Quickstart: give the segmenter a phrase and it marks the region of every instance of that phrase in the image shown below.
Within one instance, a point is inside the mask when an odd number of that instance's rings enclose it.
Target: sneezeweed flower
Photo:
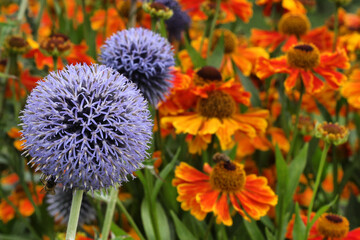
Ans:
[[[349,68],[350,66],[346,53],[343,49],[337,51],[333,53],[320,53],[317,47],[312,44],[300,43],[292,46],[285,56],[273,59],[268,59],[260,57],[255,70],[259,78],[262,79],[268,78],[276,73],[284,73],[289,74],[284,83],[286,91],[289,91],[295,87],[297,80],[301,77],[303,83],[307,92],[312,94],[321,91],[325,85],[323,81],[317,77],[314,73],[321,75],[329,86],[334,89],[338,89],[347,79],[345,75],[336,71],[336,68],[345,69]]]
[[[347,236],[347,235],[349,231],[349,222],[346,218],[339,215],[334,214],[330,213],[325,213],[321,215],[317,221],[316,227],[318,232],[325,238],[329,238],[331,239],[338,238],[342,239]]]
[[[63,184],[64,189],[96,190],[108,188],[127,180],[127,176],[142,166],[142,161],[147,155],[148,144],[151,137],[152,124],[146,102],[135,85],[112,69],[105,66],[97,65],[90,66],[78,64],[68,66],[63,70],[49,74],[29,95],[22,118],[26,152],[34,158],[28,164],[37,165],[36,171],[40,170],[47,178],[54,177],[56,182]]]
[[[291,12],[306,13],[306,10],[301,0],[256,0],[256,4],[262,6],[264,6],[263,14],[266,16],[270,16],[270,13],[271,15],[273,5],[276,4],[281,3],[281,7],[287,11]]]
[[[68,36],[65,35],[60,33],[56,33],[58,34],[53,34],[48,37],[42,41],[40,45],[40,49],[47,55],[56,56],[64,56],[69,54],[72,44]]]
[[[320,138],[326,142],[332,144],[336,145],[340,145],[344,143],[348,140],[349,132],[349,131],[346,127],[342,126],[341,126],[337,123],[333,123],[323,122],[322,124],[318,123],[315,128],[315,137]]]
[[[46,201],[48,205],[47,209],[49,213],[54,219],[55,221],[60,223],[64,225],[68,223],[73,195],[73,191],[65,191],[58,185],[55,190],[57,194],[51,195],[47,195]],[[79,225],[88,224],[92,223],[96,218],[96,211],[92,206],[87,195],[83,195],[80,211],[79,219],[78,221]]]
[[[305,14],[299,13],[290,12],[283,14],[278,23],[278,31],[270,30],[251,29],[251,42],[256,46],[267,48],[271,52],[278,48],[282,43],[283,45],[281,49],[283,51],[288,51],[293,44],[297,44],[299,40],[306,43],[311,43],[315,45],[320,51],[332,50],[332,33],[329,32],[326,27],[320,27],[310,30],[310,22],[308,18]]]
[[[145,97],[155,107],[159,100],[164,99],[164,95],[168,92],[171,85],[171,81],[172,77],[170,68],[174,66],[174,61],[173,52],[169,43],[166,39],[151,31],[143,28],[134,28],[118,32],[106,40],[105,44],[101,48],[101,53],[99,59],[101,63],[116,70],[123,75],[136,84]]]
[[[351,74],[349,77],[349,81],[345,83],[344,84],[341,90],[341,94],[346,98],[349,104],[358,109],[360,108],[360,71],[359,69],[355,69]]]
[[[8,37],[7,37],[4,43],[4,47],[8,53],[9,52],[11,54],[22,54],[28,51],[30,47],[28,42],[24,38],[17,36],[10,36]]]
[[[21,185],[17,185],[15,189],[11,193],[8,197],[8,200],[18,209],[20,214],[25,217],[31,216],[35,211],[35,209],[31,202],[27,197],[26,193]],[[0,220],[6,223],[14,218],[16,213],[14,208],[3,198],[0,202]],[[33,187],[30,183],[28,186],[33,199],[33,202],[37,205],[41,205],[45,195],[41,191],[43,187],[41,186],[37,186]]]
[[[236,17],[239,17],[243,22],[248,22],[251,17],[253,13],[252,6],[251,2],[244,0],[229,0],[225,1],[220,1],[220,11],[225,13],[226,18],[221,21],[223,23],[228,22],[232,22],[236,20]],[[178,0],[185,10],[189,11],[189,13],[193,20],[204,20],[208,18],[201,10],[202,4],[207,3],[207,0],[200,0],[196,1],[190,0]]]
[[[181,202],[181,206],[183,210],[190,210],[192,214],[200,221],[204,219],[208,212],[213,212],[216,217],[217,224],[223,223],[224,225],[231,226],[233,222],[229,210],[229,199],[233,208],[248,221],[250,221],[245,212],[253,219],[258,220],[268,212],[271,206],[277,205],[277,197],[268,185],[265,177],[258,177],[254,174],[246,175],[243,164],[231,161],[220,161],[212,168],[207,164],[204,165],[204,170],[207,174],[201,172],[186,163],[181,162],[175,171],[175,177],[172,182],[177,188],[178,194],[177,200]]]
[[[166,20],[172,17],[173,15],[173,10],[166,6],[162,3],[158,2],[154,2],[152,3],[144,3],[143,6],[144,11],[152,16],[157,18]]]
[[[304,135],[304,140],[307,139],[311,139],[311,136],[314,135],[314,131],[315,125],[314,120],[309,116],[303,115],[299,115],[298,123],[296,127],[299,129],[301,134]],[[292,120],[293,126],[296,122],[296,117],[294,114],[292,117]]]

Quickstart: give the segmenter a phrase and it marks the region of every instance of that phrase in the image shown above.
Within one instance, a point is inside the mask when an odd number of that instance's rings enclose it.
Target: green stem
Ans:
[[[153,227],[154,231],[155,237],[157,240],[161,239],[159,230],[156,207],[156,199],[154,202],[151,197],[153,182],[152,176],[151,172],[147,169],[145,169],[145,176],[147,188],[148,196],[146,196],[148,203],[148,204],[150,207],[150,214]]]
[[[110,230],[113,217],[115,209],[116,202],[118,198],[118,194],[119,190],[118,187],[115,187],[110,190],[110,199],[108,203],[103,226],[101,236],[102,234],[101,239],[103,240],[107,240],[109,235]]]
[[[211,219],[208,225],[204,236],[204,240],[207,240],[210,234],[211,230],[212,227],[215,221],[215,217],[216,216],[212,215]]]
[[[160,33],[162,37],[167,38],[167,32],[166,28],[165,21],[162,17],[159,22],[160,22]]]
[[[83,195],[84,190],[75,190],[73,193],[72,205],[71,206],[70,215],[67,228],[66,236],[66,240],[75,240],[78,222],[81,206]]]
[[[137,4],[137,0],[131,0],[131,2],[129,14],[128,28],[130,28],[135,27],[136,23]]]
[[[337,43],[337,40],[339,32],[339,25],[338,10],[340,6],[338,3],[335,3],[334,21],[334,40],[332,49],[334,53],[335,52]]]
[[[23,20],[25,13],[25,11],[28,5],[28,0],[22,0],[20,6],[19,11],[17,17],[17,21],[18,19],[19,23]],[[18,30],[20,30],[20,28],[19,28],[21,24],[18,24]]]
[[[340,195],[339,183],[338,182],[338,167],[339,161],[336,155],[336,149],[334,146],[332,150],[333,168],[333,184],[334,188],[333,193],[333,197],[335,200],[336,196]],[[341,198],[337,198],[336,202],[335,203],[332,207],[333,211],[331,212],[336,213],[338,212],[339,204],[339,199]]]
[[[214,17],[212,20],[212,21],[209,34],[209,39],[208,44],[207,55],[205,56],[209,57],[209,55],[212,45],[213,32],[214,32],[216,24],[216,20],[217,21],[220,9],[220,4],[221,0],[216,0],[216,7]]]
[[[53,64],[54,66],[53,71],[57,71],[58,56],[52,56],[53,60]]]
[[[301,82],[300,93],[300,97],[297,103],[296,116],[294,127],[294,131],[292,140],[290,144],[290,148],[286,158],[287,162],[289,162],[292,156],[292,154],[294,150],[295,145],[298,133],[298,126],[299,118],[301,107],[304,90],[304,85],[302,81]]]
[[[122,202],[121,203],[120,199],[117,199],[117,203],[120,209],[126,217],[129,222],[129,223],[133,228],[141,240],[145,240],[145,237],[144,237],[139,229],[133,219],[129,213],[126,209]]]
[[[316,176],[315,186],[314,186],[312,198],[308,209],[307,220],[307,224],[306,229],[305,236],[304,240],[307,240],[308,238],[309,232],[312,226],[311,226],[310,222],[311,211],[312,213],[314,203],[319,186],[320,182],[322,176],[325,163],[327,154],[329,149],[331,145],[330,144],[325,142],[325,145],[321,156],[320,163]]]
[[[212,22],[212,18],[210,17],[209,17],[206,22],[205,29],[205,30],[202,36],[200,46],[199,53],[201,54],[203,46],[205,39],[208,34],[208,32],[210,28],[210,26]]]

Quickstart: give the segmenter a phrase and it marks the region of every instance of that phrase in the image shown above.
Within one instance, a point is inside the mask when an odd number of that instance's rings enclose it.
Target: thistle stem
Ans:
[[[81,206],[83,195],[83,190],[75,190],[73,193],[73,197],[72,202],[69,219],[67,229],[66,236],[66,240],[75,240],[78,222]]]
[[[308,239],[309,232],[311,228],[312,227],[310,223],[311,223],[310,218],[316,196],[319,186],[323,171],[327,154],[329,149],[331,145],[329,143],[325,143],[324,149],[323,149],[320,161],[320,163],[316,176],[315,186],[314,186],[312,198],[308,209],[307,220],[307,224],[306,229],[305,236],[304,240]]]
[[[129,223],[134,229],[136,233],[139,237],[141,240],[145,240],[145,237],[144,237],[139,229],[133,219],[129,213],[126,209],[122,202],[121,203],[120,199],[117,199],[117,203],[120,209],[126,217],[129,222]]]
[[[131,0],[131,2],[129,14],[128,28],[130,28],[135,27],[136,23],[136,19],[137,5],[137,0]]]
[[[106,212],[103,226],[101,235],[102,233],[101,239],[103,240],[107,240],[109,234],[112,221],[115,209],[116,202],[118,197],[118,191],[119,191],[118,187],[115,187],[110,190],[110,199],[108,203]]]

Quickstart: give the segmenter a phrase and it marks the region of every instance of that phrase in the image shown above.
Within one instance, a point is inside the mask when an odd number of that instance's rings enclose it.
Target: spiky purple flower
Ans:
[[[152,130],[152,124],[146,101],[134,84],[114,70],[105,66],[95,65],[90,66],[78,64],[74,66],[68,66],[63,70],[51,73],[41,81],[29,96],[22,116],[23,136],[26,141],[25,146],[26,152],[34,158],[29,162],[37,166],[36,171],[40,170],[49,178],[55,178],[56,183],[62,183],[65,189],[97,190],[110,187],[127,180],[127,175],[132,173],[142,166],[142,161],[147,155],[148,144],[151,138]]]
[[[56,194],[53,195],[49,194],[47,195],[46,202],[48,205],[47,209],[50,215],[54,217],[55,221],[59,221],[62,224],[67,224],[70,216],[70,211],[72,202],[73,192],[71,191],[65,191],[60,187],[56,187]],[[82,200],[79,217],[79,225],[92,223],[96,218],[96,212],[91,204],[90,200],[86,194],[84,194]]]
[[[155,2],[161,3],[173,11],[173,16],[165,21],[169,35],[169,39],[172,40],[174,39],[179,40],[181,39],[181,33],[187,29],[189,28],[191,20],[189,15],[184,11],[182,11],[180,4],[175,0],[155,0]]]
[[[173,52],[169,43],[166,39],[151,31],[143,28],[132,28],[132,29],[120,31],[116,33],[106,40],[105,44],[101,48],[101,53],[98,60],[103,64],[116,70],[125,76],[136,84],[145,97],[152,105],[156,105],[159,101],[163,99],[171,86],[172,75],[171,74],[171,67],[174,66],[174,61]]]

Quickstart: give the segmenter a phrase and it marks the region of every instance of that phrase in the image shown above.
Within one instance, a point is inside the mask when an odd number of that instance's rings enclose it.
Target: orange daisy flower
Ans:
[[[313,73],[316,73],[323,77],[330,87],[337,90],[347,79],[347,77],[341,73],[336,71],[336,68],[346,69],[350,67],[348,57],[343,49],[337,51],[333,53],[320,53],[317,47],[312,44],[300,43],[292,46],[285,56],[273,59],[260,58],[256,67],[256,71],[257,75],[261,80],[269,77],[276,73],[285,73],[289,75],[284,84],[287,91],[290,91],[296,84],[297,80],[300,76],[302,80],[307,92],[312,93],[320,92],[326,84]]]
[[[263,14],[266,16],[270,16],[272,10],[272,6],[281,2],[281,6],[288,11],[295,12],[306,13],[306,9],[305,8],[300,0],[256,0],[256,4],[260,6],[264,6]]]
[[[221,161],[212,168],[207,164],[204,165],[204,170],[207,174],[203,173],[183,162],[175,169],[175,177],[171,183],[176,186],[179,195],[177,199],[181,204],[182,209],[188,210],[199,220],[203,220],[208,212],[213,212],[216,217],[217,224],[223,223],[224,225],[231,226],[233,223],[229,210],[229,200],[234,209],[247,220],[250,221],[245,212],[253,219],[258,220],[268,212],[271,206],[276,206],[278,198],[268,185],[266,177],[258,177],[253,174],[247,176],[244,170],[244,165],[236,162],[231,162]]]
[[[349,231],[349,222],[345,217],[338,215],[330,213],[324,213],[316,220],[314,224],[311,228],[309,233],[308,240],[320,240],[324,239],[345,240],[360,240],[360,228],[353,229],[352,231]],[[295,218],[294,214],[291,220],[288,225],[287,230],[286,239],[293,239],[293,230]],[[300,214],[300,216],[306,227],[307,224],[307,218],[304,214]],[[315,216],[315,213],[311,213],[310,220]]]
[[[234,144],[232,137],[237,130],[247,134],[250,137],[255,137],[260,132],[265,132],[267,125],[268,110],[257,110],[249,111],[246,113],[237,113],[237,108],[235,100],[231,96],[230,94],[220,90],[215,90],[208,93],[208,98],[202,98],[198,99],[196,112],[188,112],[181,115],[165,117],[161,119],[161,125],[165,126],[169,124],[176,128],[176,134],[184,133],[194,135],[201,135],[214,134],[218,137],[222,149],[230,149]]]
[[[248,22],[252,16],[253,12],[252,8],[252,4],[246,0],[229,0],[225,1],[221,1],[220,6],[220,10],[227,17],[221,21],[222,23],[236,21],[236,16],[243,20],[244,22]],[[179,0],[179,2],[183,7],[189,13],[193,20],[203,20],[208,19],[204,12],[201,11],[201,9],[208,8],[214,8],[214,4],[210,1],[204,0],[196,0],[198,1],[190,0]]]
[[[341,94],[348,100],[349,104],[358,109],[359,107],[360,109],[360,71],[359,69],[355,69],[351,74],[349,77],[349,81],[344,84],[341,90]]]
[[[314,44],[320,51],[332,51],[332,44],[333,34],[325,27],[321,27],[310,30],[310,22],[306,15],[301,13],[296,13],[290,12],[283,15],[280,20],[278,24],[278,31],[272,31],[256,29],[251,29],[251,36],[250,41],[256,46],[267,48],[271,53],[276,49],[283,43],[282,51],[286,51],[294,44],[298,43],[298,39],[302,39],[302,42]]]

